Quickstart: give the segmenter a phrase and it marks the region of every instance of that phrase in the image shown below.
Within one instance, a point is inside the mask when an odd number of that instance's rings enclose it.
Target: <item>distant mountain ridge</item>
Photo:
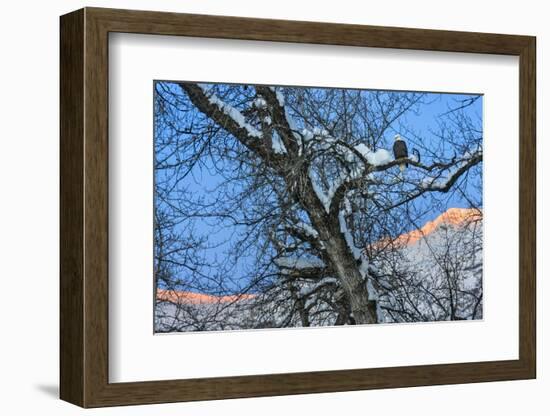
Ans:
[[[439,227],[443,224],[447,225],[460,226],[470,222],[482,219],[482,213],[479,209],[469,208],[451,208],[441,214],[435,219],[433,221],[429,221],[419,229],[403,234],[396,238],[395,242],[402,242],[407,245],[412,245],[422,238],[431,234]]]
[[[411,231],[403,234],[396,238],[393,242],[404,246],[412,246],[423,238],[427,237],[443,225],[451,225],[457,227],[482,219],[482,211],[474,208],[449,208],[447,211],[441,214],[432,221],[425,223],[420,229]],[[187,291],[181,291],[162,289],[157,289],[156,298],[159,301],[164,301],[174,303],[180,303],[197,305],[201,304],[230,303],[245,300],[253,299],[256,295],[252,294],[232,295],[219,296]]]
[[[195,304],[222,303],[228,303],[253,298],[256,296],[252,294],[231,295],[219,296],[187,291],[181,291],[162,289],[157,289],[156,299],[160,301],[165,301],[177,303]]]

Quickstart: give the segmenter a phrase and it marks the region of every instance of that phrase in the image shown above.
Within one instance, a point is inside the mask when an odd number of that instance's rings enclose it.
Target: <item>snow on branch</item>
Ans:
[[[355,146],[354,148],[367,160],[370,165],[375,166],[379,166],[390,163],[394,158],[388,150],[384,149],[380,149],[373,151],[364,144],[362,143]]]
[[[210,103],[218,108],[222,112],[229,117],[232,118],[239,127],[246,130],[250,136],[257,138],[261,138],[262,134],[260,131],[250,124],[246,122],[245,118],[241,112],[237,109],[229,104],[223,101],[216,95],[212,92],[205,88],[199,84],[197,85],[203,92],[207,98]]]
[[[279,257],[274,259],[274,263],[280,270],[281,274],[292,279],[297,279],[318,281],[329,274],[329,269],[323,261],[314,257]]]
[[[322,260],[315,258],[303,258],[301,257],[297,258],[283,257],[281,258],[276,258],[274,261],[276,265],[284,269],[294,270],[295,269],[299,270],[304,269],[313,269],[324,268],[325,264]]]
[[[421,184],[421,188],[428,190],[445,192],[451,188],[459,177],[471,167],[478,163],[482,160],[482,154],[481,150],[473,152],[467,151],[461,160],[449,169],[445,175],[441,174],[438,176],[425,178]]]
[[[280,169],[279,161],[282,155],[278,152],[283,152],[283,148],[275,143],[275,150],[273,147],[273,143],[267,144],[262,132],[246,121],[245,117],[241,111],[222,100],[210,91],[197,84],[181,82],[177,84],[199,111],[209,118],[215,123],[237,139],[243,145],[261,157],[265,164],[275,169]],[[287,150],[289,147],[284,143]]]
[[[393,209],[409,202],[415,199],[421,195],[428,192],[448,192],[463,174],[467,172],[469,169],[478,164],[483,160],[483,156],[481,150],[468,159],[463,159],[457,164],[447,165],[446,169],[450,171],[447,174],[443,176],[441,172],[438,176],[426,178],[420,183],[418,189],[414,192],[410,193],[407,197],[387,208],[389,209]],[[430,170],[431,167],[425,167],[424,170]]]
[[[480,145],[476,145],[474,148],[466,150],[461,157],[454,157],[448,162],[435,162],[429,165],[425,165],[419,161],[418,155],[413,154],[406,158],[393,159],[373,167],[370,171],[383,171],[402,163],[407,163],[410,165],[426,172],[441,172],[447,170],[451,170],[448,176],[450,178],[457,173],[463,173],[463,169],[466,170],[477,163],[481,162],[483,155],[482,149]]]
[[[365,154],[367,161],[369,158],[375,162],[364,168],[356,168],[351,171],[352,173],[343,180],[337,178],[336,182],[339,186],[331,194],[332,199],[329,201],[332,209],[337,209],[340,202],[347,191],[360,185],[361,181],[374,172],[382,172],[387,170],[402,163],[406,163],[428,174],[432,172],[438,172],[437,174],[426,178],[419,183],[419,190],[413,193],[407,198],[399,203],[400,205],[413,199],[426,192],[433,191],[448,192],[451,188],[462,175],[472,167],[481,162],[483,158],[483,153],[480,145],[476,145],[474,148],[466,150],[460,159],[456,157],[448,162],[435,162],[429,165],[422,164],[417,155],[414,154],[407,158],[401,158],[395,159],[383,149],[373,152],[365,146],[361,144],[354,147],[353,151],[359,151]],[[390,208],[395,208],[395,205]]]
[[[288,113],[285,104],[285,100],[281,91],[277,90],[273,87],[257,86],[256,90],[259,95],[270,111],[269,123],[276,131],[278,133],[280,145],[276,144],[273,150],[277,153],[287,153],[287,150],[293,153],[298,151],[297,141],[295,135],[296,127],[293,118]]]
[[[337,286],[339,283],[338,279],[334,277],[329,276],[323,278],[316,282],[308,285],[304,285],[299,291],[298,296],[304,298],[310,296],[320,289],[326,286]]]
[[[315,172],[311,165],[309,172],[310,181],[317,197],[322,204],[326,212],[330,214],[331,208],[337,208],[342,197],[349,184],[368,177],[372,170],[378,167],[393,163],[394,159],[390,152],[385,149],[371,150],[366,144],[362,143],[352,146],[343,141],[330,136],[326,130],[316,129],[312,131],[304,129],[302,136],[310,148],[315,149],[317,156],[330,154],[342,164],[342,168],[336,173],[332,175],[324,174],[323,179],[325,186],[321,184],[321,174]]]
[[[320,252],[324,251],[325,247],[324,243],[319,237],[318,232],[310,225],[306,223],[300,221],[300,222],[291,224],[285,223],[281,228],[293,237],[303,242],[307,242],[313,247]]]
[[[297,228],[299,230],[304,234],[310,237],[311,238],[318,238],[319,236],[317,231],[310,225],[306,223],[302,222],[299,222],[295,224],[294,223],[293,228]]]

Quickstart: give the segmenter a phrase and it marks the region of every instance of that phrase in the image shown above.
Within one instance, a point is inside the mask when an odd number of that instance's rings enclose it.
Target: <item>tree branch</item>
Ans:
[[[245,122],[243,122],[244,116],[237,110],[222,103],[217,97],[213,98],[207,96],[202,88],[197,84],[183,83],[176,84],[186,93],[191,101],[197,108],[200,111],[236,138],[242,144],[247,148],[262,157],[263,161],[275,160],[281,157],[274,153],[265,143],[260,132]]]

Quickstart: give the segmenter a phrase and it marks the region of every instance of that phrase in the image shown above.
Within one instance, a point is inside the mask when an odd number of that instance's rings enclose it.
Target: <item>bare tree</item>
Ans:
[[[467,216],[456,224],[442,222],[437,228],[410,244],[405,238],[390,242],[394,245],[395,250],[386,250],[377,258],[378,272],[375,278],[380,297],[380,307],[384,312],[385,322],[413,322],[480,319],[482,315],[483,286],[482,281],[482,243],[483,239],[482,212],[469,209]]]
[[[218,295],[255,293],[254,301],[234,303],[225,313],[239,313],[248,327],[356,324],[371,324],[387,320],[388,313],[380,306],[388,292],[380,286],[379,259],[396,251],[392,245],[368,251],[369,245],[405,230],[423,213],[418,200],[429,201],[432,208],[447,196],[458,193],[473,206],[482,206],[469,191],[468,181],[479,181],[482,158],[482,133],[478,123],[472,120],[459,105],[443,117],[437,133],[440,140],[424,140],[401,123],[405,116],[418,110],[427,96],[419,93],[210,84],[157,82],[155,99],[156,241],[156,277],[164,287],[183,288]],[[200,251],[211,243],[194,235],[192,219],[210,220],[212,225],[232,229],[234,243],[223,258],[204,258]],[[406,158],[394,159],[389,150],[393,134],[401,133],[418,152]],[[208,199],[195,191],[186,179],[200,172],[213,179]],[[242,257],[253,258],[253,266],[235,272]],[[397,167],[405,162],[410,167],[402,174]],[[216,309],[211,315],[215,318],[223,315]],[[206,319],[202,308],[200,320]],[[233,320],[224,314],[223,321]]]

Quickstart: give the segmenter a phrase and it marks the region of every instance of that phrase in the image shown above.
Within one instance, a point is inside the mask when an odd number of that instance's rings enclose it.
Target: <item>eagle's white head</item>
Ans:
[[[398,133],[396,136],[395,134],[394,140],[397,141],[401,141],[402,139],[400,135]]]

